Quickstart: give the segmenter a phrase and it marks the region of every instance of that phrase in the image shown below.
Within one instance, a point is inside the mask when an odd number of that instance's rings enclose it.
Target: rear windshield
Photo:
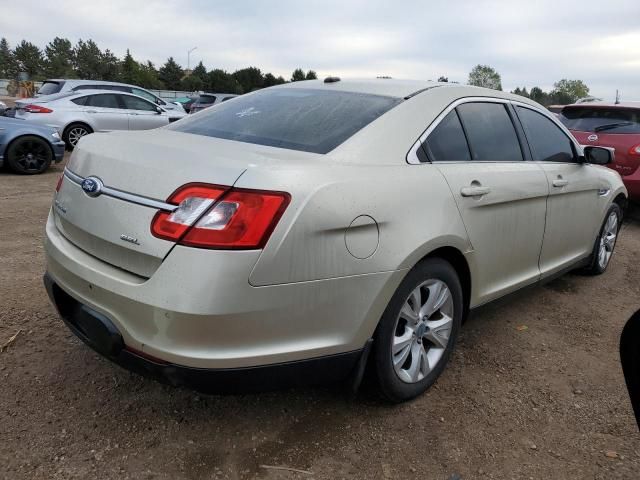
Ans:
[[[215,96],[201,96],[199,97],[198,97],[195,103],[197,104],[204,105],[212,104],[215,102],[216,98]]]
[[[393,97],[355,93],[293,88],[278,88],[262,90],[248,95],[236,97],[234,101],[222,103],[197,115],[181,121],[166,128],[177,131],[269,146],[324,154],[335,148],[361,129],[399,103],[401,99]]]
[[[609,133],[620,134],[635,134],[640,133],[640,109],[626,108],[588,107],[565,107],[558,118],[570,129],[580,131]]]
[[[48,95],[58,93],[61,89],[64,83],[65,82],[59,82],[45,81],[42,85],[38,91],[38,94],[43,95]]]

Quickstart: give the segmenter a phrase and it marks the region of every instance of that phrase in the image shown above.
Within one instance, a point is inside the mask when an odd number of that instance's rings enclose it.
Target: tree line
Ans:
[[[122,60],[108,49],[103,50],[92,40],[79,40],[74,46],[69,39],[56,37],[42,50],[33,43],[23,40],[12,49],[5,37],[0,40],[0,78],[15,79],[20,72],[26,72],[31,80],[43,80],[49,78],[76,78],[94,80],[117,81],[154,89],[197,91],[201,90],[224,93],[235,93],[240,94],[266,87],[293,81],[316,79],[318,75],[312,70],[304,71],[300,68],[294,70],[289,81],[268,72],[264,73],[258,68],[253,66],[229,72],[219,68],[207,70],[201,60],[189,75],[171,56],[159,69],[150,61],[142,62],[135,60],[128,49]]]
[[[518,87],[511,92],[531,99],[545,106],[554,105],[564,105],[574,103],[579,99],[588,97],[589,93],[589,87],[581,80],[573,80],[563,79],[554,83],[554,88],[548,92],[543,91],[540,87],[534,87],[528,92],[526,86],[522,88]],[[501,77],[499,73],[491,67],[486,65],[477,65],[471,70],[468,80],[469,85],[479,86],[498,90],[502,90]]]

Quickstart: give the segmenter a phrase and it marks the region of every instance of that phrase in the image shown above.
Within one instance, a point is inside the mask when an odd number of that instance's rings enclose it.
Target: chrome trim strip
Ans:
[[[146,207],[163,210],[168,212],[172,212],[178,208],[178,206],[164,202],[133,194],[106,186],[104,186],[101,191],[101,195],[105,195],[114,198]],[[66,167],[63,174],[74,183],[81,187],[84,178],[74,173]]]
[[[465,103],[479,102],[486,103],[499,103],[507,105],[510,104],[527,108],[535,111],[545,116],[561,128],[570,141],[576,146],[578,153],[582,153],[582,147],[573,137],[564,125],[553,115],[548,112],[541,109],[534,105],[516,100],[493,97],[464,97],[456,100],[447,106],[433,121],[413,145],[407,154],[406,159],[407,163],[420,165],[428,162],[421,162],[418,157],[416,152],[421,145],[431,133],[441,122],[445,116],[458,106]],[[460,163],[465,161],[451,161],[447,163]],[[475,159],[470,162],[479,163]],[[490,164],[496,162],[486,162]]]

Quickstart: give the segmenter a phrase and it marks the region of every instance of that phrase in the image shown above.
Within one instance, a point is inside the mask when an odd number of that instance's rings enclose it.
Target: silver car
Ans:
[[[68,148],[72,149],[83,136],[95,132],[107,132],[117,130],[146,130],[162,127],[187,115],[185,111],[168,111],[136,95],[119,92],[84,90],[80,92],[70,92],[17,102],[15,117],[37,123],[56,127]]]
[[[521,288],[579,267],[592,274],[603,273],[610,262],[628,195],[618,173],[598,165],[611,161],[611,150],[581,146],[544,107],[517,95],[460,85],[391,80],[343,81],[332,77],[322,81],[295,82],[244,95],[169,126],[151,131],[89,136],[80,142],[65,171],[46,225],[47,289],[65,324],[87,344],[120,365],[167,381],[210,390],[252,389],[349,378],[356,386],[367,364],[376,375],[381,392],[391,401],[402,401],[423,393],[443,373],[464,319],[474,309]]]
[[[129,93],[142,97],[159,106],[166,110],[175,110],[180,111],[184,110],[182,106],[163,99],[141,87],[124,83],[96,80],[58,79],[49,79],[44,81],[34,97],[41,97],[60,93],[73,92],[79,92],[83,90],[108,90]]]

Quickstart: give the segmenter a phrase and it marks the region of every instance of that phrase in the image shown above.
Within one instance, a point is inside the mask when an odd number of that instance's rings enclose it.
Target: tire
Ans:
[[[48,169],[53,159],[53,152],[51,147],[47,141],[39,136],[29,135],[25,135],[14,140],[9,146],[6,153],[7,165],[14,172],[20,174],[38,174],[43,172]]]
[[[381,394],[390,402],[397,403],[411,399],[423,393],[433,384],[443,371],[454,348],[461,324],[463,313],[463,293],[459,278],[454,268],[445,260],[438,258],[430,258],[421,262],[410,271],[397,289],[384,312],[376,332],[372,362]]]
[[[591,257],[591,263],[583,272],[588,275],[599,275],[605,272],[612,258],[623,216],[621,207],[614,202],[608,209],[594,245]]]
[[[73,123],[68,126],[64,130],[62,138],[65,142],[67,150],[73,150],[80,138],[93,132],[93,130],[87,125],[83,123]]]

